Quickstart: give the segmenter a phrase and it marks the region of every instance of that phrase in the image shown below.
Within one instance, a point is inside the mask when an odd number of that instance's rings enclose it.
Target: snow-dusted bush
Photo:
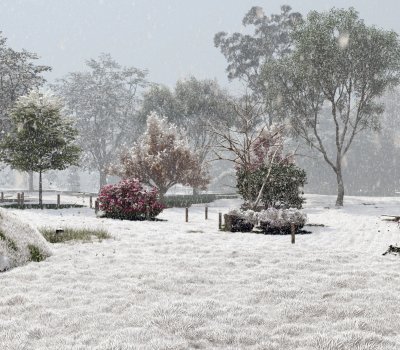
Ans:
[[[269,208],[258,212],[252,210],[232,209],[228,213],[227,215],[236,219],[230,219],[230,223],[229,228],[233,227],[236,231],[240,231],[237,226],[241,226],[245,227],[250,226],[254,226],[260,221],[260,227],[265,231],[271,233],[290,233],[291,224],[295,225],[297,229],[302,228],[306,222],[307,216],[299,210],[294,208],[284,209]]]
[[[224,215],[225,223],[225,230],[232,232],[250,232],[258,221],[254,215],[256,213],[250,210],[245,211],[238,209],[231,209],[228,213]]]
[[[50,249],[47,243],[43,237],[38,231],[22,221],[14,214],[10,213],[3,209],[0,209],[0,271],[2,271],[25,264],[31,261],[41,261],[51,255]]]
[[[243,220],[248,223],[255,225],[257,224],[258,220],[257,213],[258,215],[258,213],[252,210],[244,210],[235,208],[233,209],[232,209],[226,214],[237,217]]]
[[[133,220],[140,220],[155,218],[165,207],[162,203],[158,201],[158,191],[155,187],[150,190],[145,190],[139,180],[135,179],[126,179],[114,185],[104,185],[100,191],[98,199],[99,203],[99,209],[104,212],[104,216],[114,218]]]
[[[306,214],[303,213],[297,209],[293,208],[285,209],[281,209],[269,208],[258,213],[258,218],[260,222],[260,226],[264,232],[272,234],[289,234],[291,231],[291,225],[294,224],[297,230],[302,228],[306,222],[307,218]]]

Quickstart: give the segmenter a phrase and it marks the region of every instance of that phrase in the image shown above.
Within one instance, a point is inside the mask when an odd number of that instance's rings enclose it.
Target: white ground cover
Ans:
[[[400,349],[400,267],[400,256],[382,255],[390,244],[400,243],[400,231],[395,223],[382,221],[380,214],[400,214],[400,198],[347,198],[344,209],[325,208],[335,200],[333,196],[307,196],[306,212],[310,223],[323,224],[327,227],[307,227],[313,234],[296,236],[296,245],[290,244],[290,237],[243,233],[218,233],[218,211],[227,212],[232,203],[220,200],[209,209],[209,221],[204,221],[204,207],[190,208],[189,223],[184,223],[184,209],[167,209],[160,215],[166,222],[134,222],[95,218],[91,209],[39,210],[13,211],[35,226],[92,226],[107,228],[115,239],[92,243],[52,244],[53,256],[40,263],[31,263],[0,274],[0,349],[83,349],[301,349],[348,350],[374,349],[389,350]]]

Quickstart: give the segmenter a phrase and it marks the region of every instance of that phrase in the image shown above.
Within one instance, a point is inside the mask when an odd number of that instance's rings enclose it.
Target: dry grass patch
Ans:
[[[48,227],[39,228],[39,230],[47,241],[51,243],[60,243],[70,241],[75,241],[92,242],[94,238],[100,241],[111,238],[111,236],[105,229],[93,228],[79,228],[65,227],[58,231],[56,229]]]

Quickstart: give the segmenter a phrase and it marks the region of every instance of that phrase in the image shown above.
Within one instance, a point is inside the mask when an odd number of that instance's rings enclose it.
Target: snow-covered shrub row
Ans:
[[[277,227],[282,227],[291,224],[301,227],[306,223],[307,216],[299,210],[294,208],[284,209],[279,209],[271,208],[258,212],[251,210],[242,210],[237,208],[229,210],[228,215],[235,216],[244,220],[247,222],[255,225],[258,222],[264,222],[268,223],[272,226]]]
[[[29,225],[23,222],[14,214],[10,213],[3,209],[0,209],[0,271],[4,271],[27,263],[31,261],[39,261],[43,260],[51,255],[51,251],[47,243],[41,234],[35,229]]]
[[[245,210],[234,208],[235,209],[231,209],[227,214],[241,219],[245,222],[249,223],[253,225],[256,225],[258,221],[258,213],[252,210]]]
[[[99,209],[104,212],[105,217],[133,220],[140,220],[155,218],[165,207],[162,203],[158,201],[158,191],[155,187],[150,190],[144,189],[141,183],[136,179],[126,179],[116,184],[103,186],[98,197],[99,205]]]
[[[234,232],[239,231],[246,232],[236,227],[242,225],[244,228],[251,224],[249,232],[259,221],[260,225],[260,228],[267,233],[276,234],[285,234],[290,233],[291,227],[291,223],[295,225],[297,230],[298,229],[302,228],[306,222],[307,218],[306,214],[304,214],[299,210],[294,208],[284,209],[269,208],[258,212],[251,210],[231,209],[227,215],[231,216],[228,230]]]
[[[270,226],[279,228],[284,227],[291,224],[295,224],[298,227],[303,227],[306,222],[307,218],[306,214],[303,213],[299,210],[294,208],[284,209],[268,208],[257,213],[258,220],[261,222],[268,223]]]

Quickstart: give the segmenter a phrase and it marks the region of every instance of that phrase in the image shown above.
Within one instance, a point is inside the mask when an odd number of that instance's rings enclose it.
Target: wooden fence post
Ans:
[[[99,204],[98,200],[95,200],[95,212],[96,216],[99,210]]]
[[[295,244],[295,238],[296,226],[295,224],[291,224],[291,243],[294,244]]]
[[[93,198],[90,194],[89,203],[90,201],[90,208],[94,207],[93,206]]]
[[[60,206],[60,201],[61,203],[60,198],[60,194],[57,194],[57,208],[61,207]]]
[[[22,192],[21,195],[21,204],[23,207],[24,203],[24,192]]]
[[[21,198],[21,194],[19,193],[17,193],[17,205],[20,206]]]
[[[205,209],[205,220],[209,219],[208,218],[208,207],[206,204]]]
[[[4,192],[1,192],[1,202],[4,202]]]
[[[218,220],[219,230],[223,229],[222,228],[222,214],[223,213],[219,212],[219,222]]]
[[[185,222],[188,222],[189,212],[189,210],[187,206],[185,209]]]

